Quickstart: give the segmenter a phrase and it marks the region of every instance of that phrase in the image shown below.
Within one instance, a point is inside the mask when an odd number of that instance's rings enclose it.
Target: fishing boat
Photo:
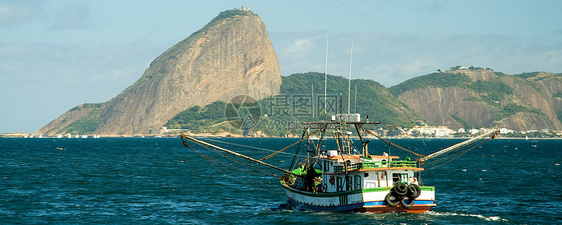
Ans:
[[[435,199],[435,187],[423,185],[421,174],[425,162],[434,158],[456,152],[462,154],[494,138],[499,134],[499,130],[494,130],[425,156],[397,145],[381,137],[365,127],[380,122],[359,121],[359,114],[340,114],[332,116],[332,121],[310,122],[303,122],[304,130],[300,140],[289,146],[260,159],[256,159],[192,137],[184,133],[180,136],[185,146],[191,148],[189,141],[207,148],[225,152],[277,170],[284,174],[280,176],[280,185],[285,192],[288,199],[288,203],[298,209],[319,211],[340,212],[352,211],[381,213],[392,212],[420,213],[425,212],[436,206]],[[368,134],[372,135],[385,142],[389,146],[404,150],[416,155],[417,159],[402,158],[383,152],[379,155],[371,154],[368,148],[369,140],[363,137]],[[284,169],[268,163],[264,161],[298,144],[290,168]],[[325,145],[329,136],[331,145]],[[316,135],[320,137],[316,140],[310,138]]]

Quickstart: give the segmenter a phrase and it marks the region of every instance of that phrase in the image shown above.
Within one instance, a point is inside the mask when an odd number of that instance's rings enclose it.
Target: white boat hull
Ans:
[[[434,187],[422,186],[422,191],[420,196],[415,199],[413,206],[406,208],[400,205],[393,207],[389,206],[385,201],[385,197],[390,191],[391,187],[377,188],[368,188],[357,190],[332,193],[315,193],[302,191],[288,186],[281,182],[288,198],[288,202],[295,207],[301,209],[319,211],[358,211],[362,212],[367,211],[376,213],[393,212],[398,212],[419,213],[429,211],[435,204],[434,191]],[[407,199],[405,203],[411,203]]]

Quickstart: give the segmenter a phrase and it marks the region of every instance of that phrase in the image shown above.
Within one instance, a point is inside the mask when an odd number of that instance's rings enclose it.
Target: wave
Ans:
[[[509,222],[509,220],[502,218],[498,216],[487,216],[476,214],[457,213],[451,212],[440,212],[430,211],[425,213],[430,215],[437,216],[458,216],[476,218],[481,219],[486,221],[503,222]]]

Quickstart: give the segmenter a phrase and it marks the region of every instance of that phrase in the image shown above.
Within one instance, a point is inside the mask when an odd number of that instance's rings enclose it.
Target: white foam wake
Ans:
[[[495,221],[508,222],[508,220],[506,219],[504,219],[498,216],[487,216],[475,214],[456,213],[452,212],[440,212],[430,211],[426,213],[430,215],[441,216],[455,216],[472,217],[488,221]]]

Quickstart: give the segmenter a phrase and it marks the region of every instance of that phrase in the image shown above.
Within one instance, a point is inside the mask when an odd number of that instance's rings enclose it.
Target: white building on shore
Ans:
[[[450,137],[457,132],[445,126],[439,126],[435,127],[431,126],[424,125],[426,126],[415,126],[411,129],[408,131],[408,135],[412,137],[412,134],[417,132],[418,133],[423,136],[440,137]]]

